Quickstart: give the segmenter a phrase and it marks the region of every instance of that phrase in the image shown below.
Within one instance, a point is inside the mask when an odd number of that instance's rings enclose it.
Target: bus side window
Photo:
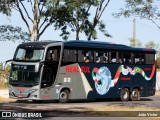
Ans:
[[[108,52],[104,52],[106,53],[103,53],[103,59],[104,63],[108,63],[109,57],[109,56]]]
[[[129,64],[131,64],[131,53],[129,52],[123,52],[123,56],[124,60],[123,58],[124,63]]]
[[[108,57],[109,58],[108,52],[100,50],[96,50],[98,51],[94,51],[94,62],[97,63],[108,63],[108,59],[109,61]]]
[[[60,53],[59,54],[60,50],[59,48],[51,47],[52,48],[48,48],[45,60],[48,60],[59,61],[59,57]]]
[[[84,50],[83,49],[82,53],[84,57],[83,58],[83,62],[93,62],[93,56],[92,51]]]
[[[82,50],[78,50],[78,62],[84,62],[84,53],[83,55]]]
[[[64,48],[62,61],[64,62],[68,62],[68,51],[69,50],[65,49]]]
[[[155,55],[153,54],[147,54],[146,52],[145,56],[146,64],[154,64],[155,59]]]
[[[142,53],[135,53],[135,64],[145,64],[145,55]]]
[[[103,63],[104,61],[103,56],[103,52],[101,51],[94,51],[94,62],[99,63]]]
[[[64,49],[63,56],[63,62],[77,62],[77,51],[75,50],[68,49]]]
[[[118,57],[119,55],[118,59],[120,64],[123,64],[124,63],[123,58],[123,53],[121,52],[119,52]]]
[[[112,51],[111,53],[110,51],[110,59],[111,57],[110,62],[111,63],[118,63],[118,52],[116,52]]]
[[[99,63],[100,61],[100,55],[98,51],[94,51],[94,61],[95,63]]]

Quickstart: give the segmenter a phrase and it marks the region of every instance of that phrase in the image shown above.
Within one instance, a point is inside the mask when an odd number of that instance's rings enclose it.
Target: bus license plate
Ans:
[[[23,97],[23,94],[19,94],[18,97],[21,98]]]

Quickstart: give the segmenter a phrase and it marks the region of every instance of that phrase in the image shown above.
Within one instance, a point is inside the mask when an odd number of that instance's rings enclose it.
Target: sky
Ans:
[[[122,18],[117,19],[112,16],[112,13],[115,13],[119,11],[119,9],[124,7],[124,0],[111,0],[108,7],[105,10],[101,18],[106,25],[106,28],[110,35],[111,33],[112,37],[110,38],[105,37],[101,32],[98,32],[98,37],[97,41],[100,41],[113,42],[117,44],[121,44],[128,45],[130,44],[129,39],[132,38],[133,34],[133,20],[134,16],[129,18],[125,18],[121,17]],[[137,16],[136,18],[136,39],[140,41],[144,44],[152,40],[153,41],[158,44],[160,44],[160,31],[151,21],[140,19]],[[0,62],[3,62],[7,60],[12,59],[17,46],[20,42],[19,43],[9,42],[8,41],[2,42],[0,40]],[[12,17],[9,17],[11,18],[5,16],[0,13],[0,25],[10,25],[22,27],[23,31],[27,31],[27,29],[19,14],[18,13],[14,11],[13,13],[12,11]],[[40,39],[43,40],[61,40],[63,39],[59,36],[60,32],[61,31],[55,31],[53,27],[52,26],[47,29]],[[69,38],[69,40],[74,40],[75,38],[75,33],[72,33]],[[81,34],[80,37],[80,39],[85,40],[87,40],[86,39],[85,35]],[[94,10],[90,13],[93,14]],[[29,9],[28,7],[27,11]],[[31,12],[28,13],[31,14]]]

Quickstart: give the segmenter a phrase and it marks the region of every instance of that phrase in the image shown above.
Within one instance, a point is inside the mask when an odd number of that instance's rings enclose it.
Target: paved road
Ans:
[[[53,101],[49,101],[42,103],[35,104],[35,103],[23,101],[13,102],[0,102],[0,111],[9,111],[21,113],[22,112],[35,112],[39,113],[39,112],[43,114],[43,116],[56,117],[62,117],[60,116],[67,117],[73,116],[75,117],[91,117],[104,116],[102,115],[97,115],[84,112],[86,109],[90,109],[100,107],[102,108],[106,106],[118,106],[123,107],[121,106],[132,107],[147,107],[156,108],[160,109],[160,96],[151,96],[153,97],[141,98],[141,101],[130,101],[126,102],[116,101],[104,101],[100,102],[92,101],[73,101],[67,104],[57,103]],[[111,114],[106,113],[110,116],[115,116],[120,117],[118,116],[120,115],[115,112]],[[107,117],[108,119],[110,118],[108,117]],[[102,120],[104,119],[102,118],[101,118]],[[81,120],[80,118],[78,119]],[[60,120],[60,118],[58,119]],[[134,120],[134,118],[132,119]],[[123,115],[122,116],[123,118]]]

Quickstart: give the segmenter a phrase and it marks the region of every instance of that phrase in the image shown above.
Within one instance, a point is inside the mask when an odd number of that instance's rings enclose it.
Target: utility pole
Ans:
[[[133,47],[137,46],[136,45],[136,18],[134,16],[133,25]]]

